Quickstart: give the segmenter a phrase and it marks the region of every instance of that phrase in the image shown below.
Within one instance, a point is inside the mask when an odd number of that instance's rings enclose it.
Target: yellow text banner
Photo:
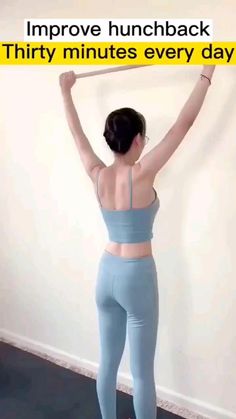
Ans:
[[[0,65],[105,65],[173,65],[182,65],[189,64],[196,65],[201,64],[208,65],[236,65],[236,56],[235,52],[236,42],[197,42],[193,43],[189,42],[162,42],[157,43],[137,42],[116,42],[112,43],[108,42],[93,42],[89,43],[67,42],[30,42],[9,42],[5,41],[0,43]]]

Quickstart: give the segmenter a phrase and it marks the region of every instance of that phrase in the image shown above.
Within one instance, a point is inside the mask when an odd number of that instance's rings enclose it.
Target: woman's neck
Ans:
[[[126,166],[128,165],[133,166],[135,163],[135,161],[133,157],[129,155],[124,155],[120,156],[115,156],[113,166],[117,167],[118,166]]]

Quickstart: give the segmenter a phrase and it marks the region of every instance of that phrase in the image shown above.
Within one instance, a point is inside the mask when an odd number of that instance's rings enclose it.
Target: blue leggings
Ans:
[[[126,258],[115,256],[105,250],[99,264],[95,295],[98,315],[100,338],[100,359],[96,387],[102,419],[117,419],[116,412],[116,385],[118,369],[124,349],[126,337],[126,325],[128,325],[128,331],[130,355],[130,368],[133,380],[133,402],[136,419],[156,419],[156,396],[154,372],[154,363],[157,335],[159,312],[159,303],[157,274],[155,262],[152,255],[141,258]]]

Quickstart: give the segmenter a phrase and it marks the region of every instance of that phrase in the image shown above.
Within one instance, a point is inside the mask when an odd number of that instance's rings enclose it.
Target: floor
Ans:
[[[96,391],[96,381],[88,377],[81,375],[28,352],[19,349],[4,342],[0,342],[0,419],[102,419],[100,413]],[[117,419],[135,419],[132,401],[132,396],[117,390]],[[181,419],[181,417],[157,407],[157,419]]]

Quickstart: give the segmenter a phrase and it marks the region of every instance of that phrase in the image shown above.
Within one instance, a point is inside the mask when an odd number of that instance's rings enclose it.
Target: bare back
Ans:
[[[95,181],[95,187],[100,204],[103,208],[111,210],[128,210],[130,206],[130,185],[128,180],[129,178],[130,166],[126,165],[118,166],[112,165],[98,170],[96,178],[98,179],[97,184]],[[144,208],[150,205],[155,198],[155,192],[153,188],[153,176],[150,174],[143,173],[140,163],[138,163],[132,166],[132,208]],[[121,243],[109,242],[106,247],[106,250],[121,257],[143,257],[152,254],[151,240],[147,242],[137,243]]]

